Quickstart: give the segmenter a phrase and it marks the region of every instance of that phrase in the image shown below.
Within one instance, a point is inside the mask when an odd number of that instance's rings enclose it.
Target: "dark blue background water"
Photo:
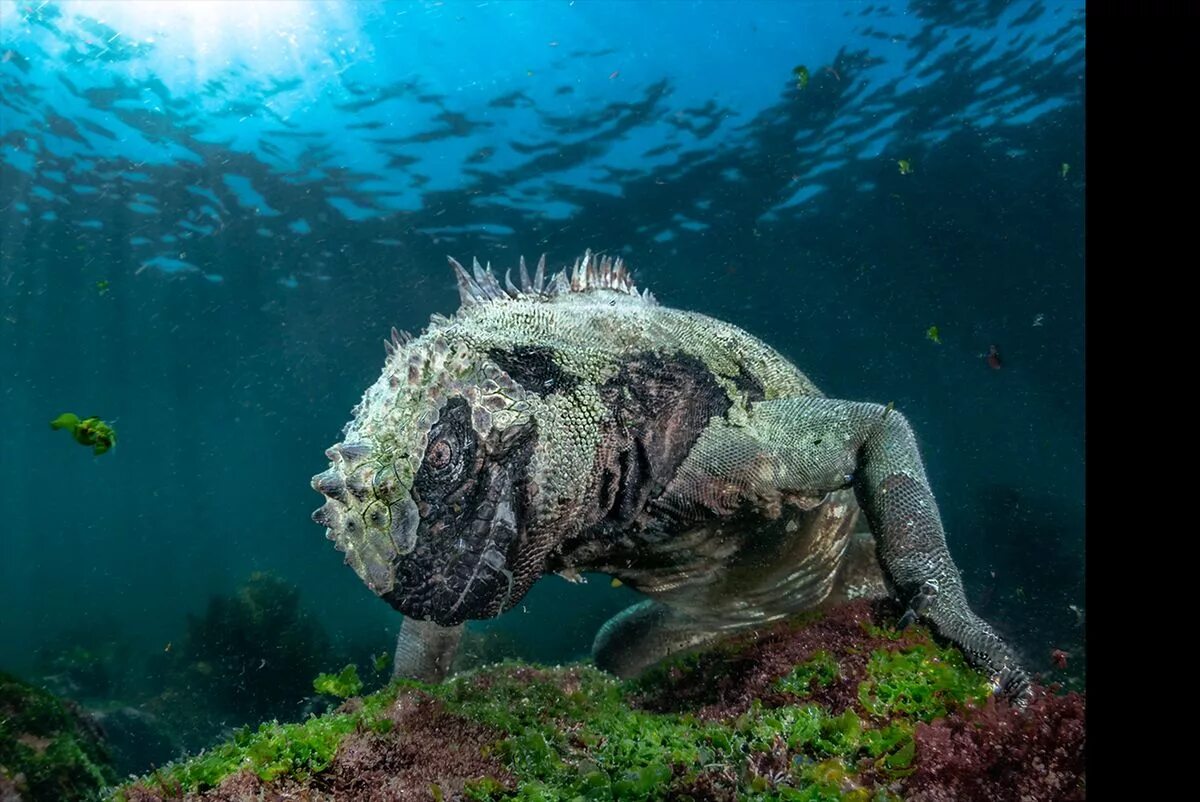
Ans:
[[[918,2],[166,3],[0,1],[0,668],[31,672],[36,650],[75,627],[120,638],[137,654],[156,654],[181,637],[185,616],[264,569],[297,584],[336,642],[349,650],[388,649],[399,618],[360,583],[308,517],[320,498],[307,486],[365,388],[378,376],[389,327],[419,330],[432,312],[451,313],[458,303],[445,254],[511,266],[520,254],[562,264],[589,247],[627,255],[638,281],[664,303],[730,319],[781,349],[832,396],[895,403],[914,423],[972,601],[1044,670],[1055,646],[1082,658],[1084,508],[1084,19],[1080,2]],[[585,654],[597,625],[633,597],[601,577],[582,587],[546,578],[518,610],[489,625],[529,658],[558,661]],[[65,410],[115,421],[119,443],[99,458],[46,424]],[[993,344],[1004,362],[996,371],[983,358]],[[812,76],[801,90],[792,73],[799,64]]]

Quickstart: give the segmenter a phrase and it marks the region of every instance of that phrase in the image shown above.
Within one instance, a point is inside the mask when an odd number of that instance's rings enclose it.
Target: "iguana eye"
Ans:
[[[443,410],[439,420],[430,431],[428,442],[424,450],[422,463],[414,482],[413,488],[417,495],[426,499],[441,498],[452,492],[461,485],[475,461],[477,449],[476,435],[471,427],[470,408],[464,399],[453,399]]]
[[[425,459],[431,468],[439,470],[447,467],[450,463],[453,456],[453,450],[450,444],[445,440],[438,440],[430,445]]]

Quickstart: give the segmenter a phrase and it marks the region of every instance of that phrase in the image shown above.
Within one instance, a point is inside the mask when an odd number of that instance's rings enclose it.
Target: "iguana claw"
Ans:
[[[926,580],[914,595],[907,610],[903,615],[898,623],[898,629],[904,629],[916,621],[930,606],[936,598],[939,591],[938,584],[933,580]]]
[[[991,684],[994,695],[1007,699],[1013,706],[1019,709],[1025,709],[1033,694],[1030,678],[1024,670],[1018,667],[1005,667],[991,677]]]

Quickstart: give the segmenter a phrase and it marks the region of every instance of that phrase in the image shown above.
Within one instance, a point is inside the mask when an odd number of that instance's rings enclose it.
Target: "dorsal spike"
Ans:
[[[545,273],[546,255],[543,253],[540,257],[535,273],[534,288],[538,293],[544,292],[545,284]]]
[[[596,261],[595,254],[588,249],[585,253],[582,266],[581,284],[583,289],[589,289],[591,285],[590,280],[594,273]]]
[[[460,263],[452,257],[448,256],[448,259],[454,270],[460,295],[460,302],[463,307],[474,305],[484,299],[482,291]]]
[[[484,288],[492,299],[502,299],[507,298],[507,294],[497,278],[491,267],[490,262],[487,262],[485,269],[485,276],[486,284]]]
[[[585,252],[585,254],[581,259],[576,259],[570,277],[570,290],[575,291],[581,291],[584,289],[583,278],[585,274],[587,264],[590,259],[590,250]]]
[[[515,298],[521,294],[517,287],[513,285],[511,277],[511,268],[505,271],[505,290],[510,297]]]
[[[482,291],[485,300],[494,300],[504,297],[504,293],[496,279],[490,268],[490,262],[486,269],[475,259],[473,262],[473,270],[475,281]]]
[[[532,291],[533,289],[527,269],[527,268],[523,255],[519,259],[519,279],[522,292],[528,293]]]
[[[555,274],[551,283],[550,294],[555,295],[569,293],[572,289],[571,282],[568,278],[565,269]]]

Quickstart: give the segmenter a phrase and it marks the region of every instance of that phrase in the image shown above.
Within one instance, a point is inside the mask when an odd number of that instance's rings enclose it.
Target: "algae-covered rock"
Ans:
[[[0,799],[4,802],[67,802],[97,799],[104,787],[112,784],[116,778],[110,767],[100,734],[93,723],[76,708],[8,674],[0,673]]]
[[[1078,694],[1057,696],[1039,685],[1026,711],[994,700],[987,679],[917,626],[897,633],[893,609],[858,602],[727,639],[709,649],[674,660],[626,683],[584,664],[550,668],[508,662],[465,673],[437,686],[403,681],[300,724],[266,724],[196,758],[170,766],[113,792],[113,799],[129,802],[278,798],[317,800],[815,800],[1084,799],[1084,698]]]
[[[132,802],[173,799],[233,800],[255,799],[386,800],[462,798],[467,786],[512,790],[516,783],[494,749],[505,734],[456,714],[433,694],[415,685],[387,689],[364,699],[351,700],[332,713],[296,725],[264,724],[256,730],[244,729],[235,739],[188,761],[172,765],[114,791],[110,798]]]

